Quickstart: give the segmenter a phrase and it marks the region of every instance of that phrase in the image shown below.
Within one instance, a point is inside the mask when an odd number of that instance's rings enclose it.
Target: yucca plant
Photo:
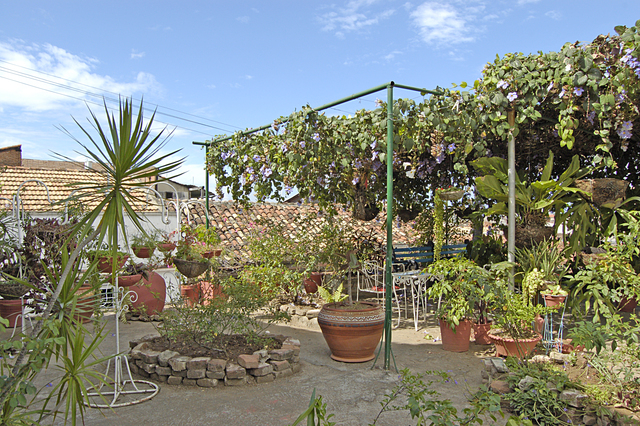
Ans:
[[[105,100],[104,105],[108,125],[104,128],[92,110],[89,122],[97,136],[74,119],[90,143],[82,142],[65,129],[61,129],[82,147],[85,155],[98,165],[95,180],[73,183],[73,194],[66,202],[80,202],[91,209],[80,218],[70,237],[78,242],[72,252],[65,256],[57,272],[51,271],[51,295],[39,321],[35,324],[30,334],[26,335],[13,367],[2,368],[1,377],[0,404],[3,408],[2,423],[12,423],[11,416],[22,417],[26,409],[26,395],[32,392],[31,381],[54,353],[62,360],[63,378],[53,387],[54,393],[46,400],[56,400],[57,406],[53,413],[63,405],[65,412],[65,420],[70,419],[72,424],[76,424],[77,417],[83,415],[82,405],[86,400],[85,378],[93,380],[100,379],[100,375],[86,368],[99,362],[93,359],[93,353],[103,337],[98,332],[89,343],[85,342],[85,332],[80,325],[60,328],[57,324],[60,318],[51,316],[62,300],[73,305],[73,297],[68,294],[75,286],[69,283],[79,277],[77,261],[89,243],[101,244],[107,242],[115,258],[118,247],[118,237],[128,216],[137,230],[143,233],[142,220],[135,210],[136,204],[144,203],[144,195],[141,191],[152,177],[156,183],[176,176],[170,176],[182,163],[184,159],[170,160],[178,151],[160,154],[170,135],[164,138],[165,128],[153,136],[151,127],[156,113],[144,124],[142,100],[138,111],[134,112],[132,99],[120,99],[118,117],[110,113]],[[55,345],[69,345],[69,351],[63,351]],[[33,361],[34,351],[39,357]]]

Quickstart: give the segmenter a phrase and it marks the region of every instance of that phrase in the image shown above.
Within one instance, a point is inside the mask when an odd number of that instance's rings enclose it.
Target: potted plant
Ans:
[[[195,229],[188,225],[183,225],[181,229],[182,237],[178,243],[176,251],[173,257],[173,262],[179,272],[188,278],[194,278],[203,274],[210,265],[209,260],[202,256],[206,249],[206,246],[198,243],[196,235]]]
[[[22,316],[23,300],[24,296],[28,294],[31,289],[19,281],[8,277],[0,281],[0,316],[8,320],[9,322],[8,328],[19,327],[22,325]]]
[[[116,251],[115,257],[110,249],[99,249],[97,250],[91,250],[87,251],[87,258],[91,261],[96,261],[98,271],[105,273],[110,273],[113,271],[114,257],[116,260],[116,270],[121,268],[125,264],[129,257],[126,253],[120,251]]]
[[[204,223],[195,227],[193,231],[195,235],[196,244],[202,245],[202,256],[207,259],[211,259],[213,257],[219,257],[222,253],[222,249],[218,247],[221,241],[215,227],[211,226],[208,229]]]
[[[493,314],[493,326],[489,333],[490,338],[496,347],[496,355],[501,356],[512,356],[523,358],[529,355],[542,338],[541,334],[535,331],[533,325],[536,318],[551,310],[540,304],[532,304],[523,295],[515,293],[510,287],[507,280],[497,282],[495,289],[496,295],[495,307]]]
[[[545,306],[551,306],[560,307],[565,301],[568,295],[568,291],[562,288],[559,283],[547,283],[545,288],[541,290],[541,294],[545,302]]]
[[[473,316],[476,304],[480,301],[481,292],[478,283],[484,276],[485,270],[472,261],[463,257],[458,256],[453,258],[441,259],[427,266],[426,271],[434,277],[434,283],[429,289],[429,297],[438,299],[438,307],[436,311],[436,316],[440,324],[443,349],[448,351],[459,352],[464,352],[468,350]]]
[[[143,277],[148,280],[148,266],[143,263],[136,263],[130,260],[122,269],[118,277],[118,285],[122,287],[128,287],[132,285],[137,284]]]
[[[160,233],[160,240],[157,244],[158,249],[165,253],[170,253],[176,249],[176,243],[173,241],[174,237],[177,233],[177,230],[170,233],[162,231]]]
[[[148,233],[144,232],[139,234],[134,235],[131,239],[131,248],[135,256],[139,258],[150,258],[153,254],[158,244],[155,233]]]

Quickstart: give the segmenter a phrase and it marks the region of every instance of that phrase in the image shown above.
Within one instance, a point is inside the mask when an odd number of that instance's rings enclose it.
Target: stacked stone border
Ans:
[[[235,361],[230,361],[208,357],[188,357],[174,351],[168,350],[161,352],[152,350],[149,341],[158,336],[153,334],[130,342],[130,352],[128,356],[129,366],[132,373],[158,382],[172,385],[197,386],[209,388],[220,385],[231,386],[266,383],[290,376],[301,371],[300,358],[300,342],[296,339],[284,336],[274,336],[284,338],[282,348],[269,351],[261,350],[251,354],[239,355]]]

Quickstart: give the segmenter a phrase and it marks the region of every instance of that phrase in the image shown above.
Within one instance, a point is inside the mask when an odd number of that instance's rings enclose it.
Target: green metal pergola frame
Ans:
[[[387,215],[386,229],[387,233],[386,262],[385,274],[387,283],[392,283],[392,270],[393,238],[392,233],[393,219],[392,215],[393,207],[393,135],[394,131],[393,116],[393,87],[419,92],[423,95],[430,94],[440,95],[441,92],[397,84],[392,81],[373,88],[321,106],[312,110],[321,111],[376,92],[387,89]],[[384,350],[384,369],[389,371],[391,358],[392,310],[391,306],[392,298],[392,285],[385,285],[385,320],[383,340]],[[231,139],[234,136],[228,136],[207,142],[193,142],[194,145],[205,146],[207,155],[211,145]],[[206,194],[206,226],[209,227],[209,174],[206,170],[206,182],[205,186]],[[271,127],[271,123],[263,126],[242,132],[242,134],[246,135],[265,130]]]

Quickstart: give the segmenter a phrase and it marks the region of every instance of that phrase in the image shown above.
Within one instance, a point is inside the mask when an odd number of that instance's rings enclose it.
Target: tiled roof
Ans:
[[[237,259],[246,259],[248,255],[245,246],[248,237],[265,221],[281,224],[292,233],[290,237],[294,238],[300,224],[298,220],[307,217],[311,217],[310,228],[312,234],[319,231],[322,224],[326,219],[314,204],[290,204],[258,203],[254,204],[249,208],[245,208],[232,202],[210,202],[210,225],[215,226],[222,241],[222,245]],[[374,235],[380,246],[386,245],[386,219],[385,212],[380,212],[374,220],[367,222],[360,221],[352,218],[350,212],[340,211],[338,215],[338,220],[349,222],[364,235]],[[411,244],[415,235],[411,222],[405,223],[394,221],[393,230],[393,237],[394,245],[403,244]],[[193,203],[189,206],[191,223],[200,224],[205,223],[205,208],[201,205]],[[186,222],[185,214],[182,220]]]
[[[0,198],[12,199],[21,185],[20,194],[24,211],[39,212],[60,211],[64,210],[64,204],[56,204],[68,197],[74,189],[68,185],[74,182],[106,182],[106,177],[95,170],[58,170],[45,168],[11,167],[0,168]],[[137,210],[143,211],[145,210],[154,211],[158,209],[155,205],[146,206],[141,202]],[[41,185],[36,182],[26,182],[30,180],[42,181],[48,189],[50,201],[47,197],[47,190]],[[0,208],[6,208],[5,200],[0,200]],[[146,198],[141,192],[141,199]],[[84,207],[94,207],[90,205]]]

